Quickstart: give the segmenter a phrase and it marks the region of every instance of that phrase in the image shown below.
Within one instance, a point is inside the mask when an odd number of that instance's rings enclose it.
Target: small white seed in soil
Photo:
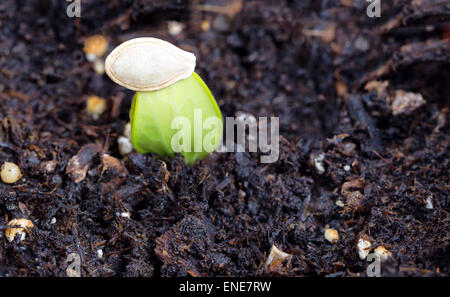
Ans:
[[[348,165],[345,165],[344,167],[344,171],[349,172],[351,169],[352,168]]]
[[[179,22],[175,21],[169,21],[168,24],[168,31],[170,35],[175,36],[181,33],[183,30],[185,26],[185,25]]]
[[[358,254],[361,260],[363,260],[367,257],[370,252],[372,244],[367,240],[361,238],[358,240],[357,247]]]
[[[333,244],[337,242],[339,238],[339,235],[337,230],[329,228],[326,228],[324,234],[325,239],[331,243],[333,243]]]
[[[22,174],[19,167],[15,164],[10,162],[5,162],[1,167],[1,171],[0,173],[2,182],[9,184],[11,184],[17,182],[22,176]]]
[[[430,209],[430,210],[434,208],[432,201],[432,195],[431,195],[427,197],[426,202],[426,206],[425,204],[426,209]]]
[[[238,193],[238,197],[242,199],[244,199],[247,195],[245,191],[241,190],[239,190]]]
[[[346,206],[345,205],[341,200],[337,200],[336,203],[337,206],[342,208]]]
[[[131,216],[132,215],[128,212],[124,212],[120,213],[120,216],[126,218],[130,218]]]
[[[322,153],[321,153],[315,158],[314,159],[314,164],[316,169],[319,174],[322,174],[326,172],[323,162],[325,158],[325,155]]]
[[[129,121],[125,126],[124,128],[123,135],[124,136],[131,140],[131,124]]]
[[[93,62],[92,66],[95,72],[99,75],[103,75],[105,73],[105,69],[104,62],[100,59],[98,59]]]
[[[132,152],[133,148],[131,141],[127,137],[123,136],[120,136],[117,141],[118,143],[118,147],[121,154],[121,155],[125,155],[124,156]]]
[[[97,56],[94,54],[88,53],[90,54],[86,54],[86,59],[90,62],[95,62],[97,60]]]
[[[97,252],[97,258],[101,259],[103,256],[103,250],[102,249],[98,249]]]
[[[383,246],[378,246],[374,251],[375,254],[379,256],[381,261],[385,261],[390,257],[392,256],[392,253],[389,251]]]

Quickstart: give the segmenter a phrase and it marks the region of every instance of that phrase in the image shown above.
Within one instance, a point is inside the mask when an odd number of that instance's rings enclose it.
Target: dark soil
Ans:
[[[448,276],[450,264],[449,250],[449,182],[450,8],[447,0],[382,1],[382,17],[373,19],[366,16],[366,1],[317,1],[313,0],[245,1],[243,8],[235,14],[225,1],[141,0],[82,0],[81,18],[70,18],[65,14],[68,2],[56,0],[4,0],[0,4],[0,162],[16,162],[25,176],[13,185],[0,183],[0,274],[8,276],[66,276],[67,255],[75,253],[81,257],[81,276],[247,276],[275,274],[293,276],[364,276],[369,263],[359,258],[355,245],[360,235],[370,239],[374,247],[382,245],[392,252],[392,257],[382,265],[382,275]],[[126,40],[140,36],[159,37],[196,53],[197,71],[214,93],[224,117],[243,112],[257,116],[276,116],[280,118],[280,159],[274,164],[261,164],[259,153],[215,153],[192,167],[185,165],[181,156],[164,162],[151,155],[141,155],[135,152],[123,159],[116,143],[126,123],[133,94],[93,71],[83,52],[84,39],[94,34],[101,34],[109,38],[111,49]],[[420,93],[427,102],[420,107],[395,115],[389,102],[395,90]],[[13,218],[28,218],[36,225],[23,241],[8,242],[3,234],[7,223]],[[278,271],[268,271],[262,267],[273,244],[293,257]],[[102,96],[108,100],[108,110],[96,122],[85,112],[87,95]],[[69,160],[76,154],[82,155],[87,176],[77,176]],[[167,30],[167,20],[175,20],[187,25],[181,34],[172,37]],[[339,231],[339,241],[334,245],[323,239],[326,225]],[[376,80],[389,82],[387,89],[379,92],[363,86]],[[202,11],[196,6],[207,2],[224,6],[220,12]],[[323,154],[324,173],[318,171],[313,160]],[[211,30],[203,31],[200,24],[210,20]],[[103,249],[103,258],[97,258],[97,249]],[[428,197],[434,209],[425,208]],[[104,159],[105,152],[116,159]],[[130,218],[119,215],[130,212]]]

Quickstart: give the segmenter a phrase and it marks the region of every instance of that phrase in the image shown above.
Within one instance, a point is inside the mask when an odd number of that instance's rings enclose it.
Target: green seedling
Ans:
[[[115,82],[129,89],[136,91],[130,112],[132,144],[139,153],[154,153],[162,158],[171,157],[180,152],[184,156],[186,163],[192,164],[197,160],[202,159],[218,147],[221,141],[223,127],[221,112],[211,92],[201,78],[194,72],[195,66],[195,56],[191,53],[182,50],[167,42],[153,38],[138,38],[126,42],[117,47],[106,59],[105,68],[108,75]]]

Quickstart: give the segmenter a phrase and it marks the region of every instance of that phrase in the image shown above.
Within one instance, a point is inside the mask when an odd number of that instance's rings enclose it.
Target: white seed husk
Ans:
[[[114,49],[108,56],[105,62],[105,69],[108,76],[116,83],[126,88],[136,91],[153,91],[162,89],[171,85],[180,80],[185,79],[191,76],[195,68],[196,59],[194,54],[183,50],[168,42],[155,38],[145,37],[130,40],[123,43]]]

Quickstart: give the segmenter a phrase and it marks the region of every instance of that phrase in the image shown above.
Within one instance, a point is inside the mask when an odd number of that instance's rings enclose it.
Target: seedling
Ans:
[[[116,83],[129,89],[136,91],[130,112],[131,130],[131,137],[134,148],[141,153],[154,153],[162,158],[170,157],[179,152],[184,156],[186,163],[192,164],[197,160],[204,158],[220,144],[223,126],[221,113],[211,92],[201,78],[194,72],[196,59],[194,54],[185,51],[165,41],[154,38],[137,38],[128,41],[115,48],[107,58],[105,64],[106,73]]]

